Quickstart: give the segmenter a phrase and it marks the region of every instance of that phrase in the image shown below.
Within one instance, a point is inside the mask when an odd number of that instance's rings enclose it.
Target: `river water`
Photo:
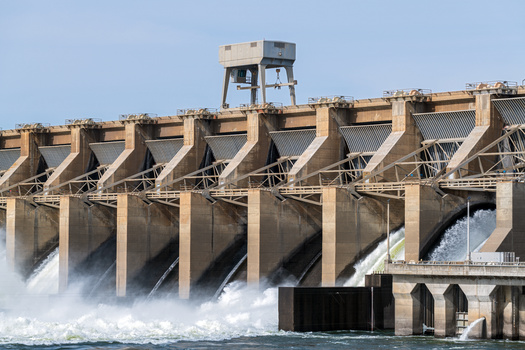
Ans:
[[[496,340],[482,341],[462,340],[458,338],[442,339],[427,336],[395,337],[392,332],[369,332],[355,331],[324,333],[298,333],[278,331],[277,288],[263,288],[256,290],[238,282],[227,285],[220,297],[214,301],[198,302],[164,299],[156,299],[139,301],[130,306],[91,303],[82,299],[73,286],[65,295],[56,296],[58,256],[56,251],[29,281],[27,286],[14,274],[7,269],[5,262],[5,253],[0,252],[0,349],[203,349],[216,348],[239,349],[417,349],[514,349],[525,348],[524,342]],[[379,270],[386,251],[386,241],[359,264],[359,270]],[[495,222],[495,213],[476,214],[471,220],[471,229],[476,237],[486,235],[487,222]],[[395,259],[403,255],[404,229],[392,234],[391,251]],[[451,245],[458,242],[444,237]],[[360,277],[348,284],[359,284]],[[455,233],[460,236],[460,228]]]

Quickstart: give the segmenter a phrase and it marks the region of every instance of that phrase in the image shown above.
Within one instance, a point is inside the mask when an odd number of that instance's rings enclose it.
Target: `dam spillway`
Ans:
[[[59,291],[64,293],[75,279],[84,274],[95,275],[95,286],[104,274],[112,274],[115,282],[103,289],[119,297],[147,296],[172,267],[177,270],[171,278],[180,298],[190,298],[208,288],[213,296],[226,279],[240,279],[255,287],[267,279],[290,278],[324,286],[341,285],[357,261],[385,238],[387,230],[405,226],[405,261],[416,262],[425,257],[446,225],[463,215],[467,206],[495,205],[498,215],[496,227],[481,252],[514,252],[517,258],[525,254],[521,239],[523,228],[520,199],[523,195],[523,163],[525,131],[525,88],[507,81],[468,85],[466,90],[437,93],[422,89],[386,91],[381,98],[355,100],[349,96],[316,97],[301,105],[295,103],[293,72],[287,69],[292,106],[264,101],[232,108],[226,103],[226,78],[222,109],[200,108],[180,110],[174,115],[160,117],[147,113],[122,115],[118,121],[98,122],[91,119],[70,120],[64,125],[26,124],[0,133],[0,222],[6,233],[6,258],[9,267],[27,278],[38,264],[54,250],[59,248]],[[257,64],[251,74],[260,74],[270,67],[289,67],[295,58],[295,48],[281,65]]]

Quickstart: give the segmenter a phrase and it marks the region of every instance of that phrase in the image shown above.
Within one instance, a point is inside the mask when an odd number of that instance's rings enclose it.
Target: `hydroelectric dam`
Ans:
[[[436,93],[422,88],[389,90],[380,98],[356,99],[350,96],[312,96],[306,104],[296,104],[294,75],[295,43],[263,40],[219,47],[219,60],[224,67],[221,108],[184,108],[169,116],[141,113],[121,115],[118,120],[106,122],[89,119],[72,119],[57,127],[38,122],[0,131],[0,223],[4,233],[8,267],[27,278],[42,261],[58,248],[60,294],[79,281],[84,281],[83,292],[90,296],[133,298],[159,293],[185,299],[218,293],[229,281],[246,281],[249,285],[291,283],[301,286],[338,287],[354,273],[354,265],[388,237],[386,233],[405,227],[405,260],[388,259],[384,271],[392,275],[396,335],[422,334],[426,315],[431,315],[435,336],[456,335],[458,315],[465,316],[469,325],[479,319],[477,337],[525,338],[525,265],[519,261],[525,257],[525,183],[525,87],[511,81],[469,82],[462,90]],[[477,208],[496,208],[496,226],[477,254],[460,262],[432,262],[425,259],[447,226]],[[234,108],[226,102],[230,84],[250,93],[250,102]],[[267,101],[266,88],[288,88],[291,105]],[[267,85],[266,71],[279,73],[282,68],[287,80]]]

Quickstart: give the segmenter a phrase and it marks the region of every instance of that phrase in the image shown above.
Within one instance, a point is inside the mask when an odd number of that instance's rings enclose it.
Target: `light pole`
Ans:
[[[470,202],[471,196],[467,197],[467,261],[469,262],[471,261],[470,242]]]
[[[387,263],[390,263],[391,259],[390,252],[390,238],[389,219],[389,205],[390,199],[388,199],[387,202]]]

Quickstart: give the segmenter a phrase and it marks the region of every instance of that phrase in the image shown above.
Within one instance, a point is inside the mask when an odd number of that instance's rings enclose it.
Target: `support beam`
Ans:
[[[117,296],[121,297],[133,295],[133,280],[148,261],[153,258],[173,240],[178,236],[178,222],[167,207],[156,203],[148,204],[142,201],[139,197],[125,194],[119,194],[117,200]]]

